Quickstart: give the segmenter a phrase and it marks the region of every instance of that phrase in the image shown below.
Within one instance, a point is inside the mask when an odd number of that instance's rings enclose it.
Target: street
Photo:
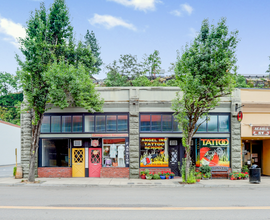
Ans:
[[[168,188],[146,187],[131,187],[127,188],[117,187],[46,187],[24,186],[10,187],[0,186],[0,219],[216,219],[270,219],[270,192],[268,188]]]

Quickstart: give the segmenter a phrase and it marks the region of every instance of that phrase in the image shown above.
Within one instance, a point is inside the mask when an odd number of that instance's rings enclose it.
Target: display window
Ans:
[[[140,154],[140,167],[167,167],[169,166],[168,147],[168,143],[167,138],[141,138],[140,141],[140,147],[141,145]]]
[[[102,166],[105,167],[125,167],[126,165],[125,160],[126,162],[125,149],[125,138],[119,138],[117,139],[103,139],[102,152],[103,156],[102,157]]]
[[[229,138],[201,138],[200,141],[200,145],[198,149],[197,147],[197,153],[196,166],[198,167],[203,165],[216,166],[230,167],[230,143]]]
[[[39,161],[39,165],[43,167],[65,167],[70,166],[70,150],[68,146],[68,139],[54,140],[44,139],[42,140],[41,155],[41,161]]]

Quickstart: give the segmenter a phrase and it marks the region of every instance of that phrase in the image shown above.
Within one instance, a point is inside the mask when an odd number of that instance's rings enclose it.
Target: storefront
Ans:
[[[128,114],[110,114],[78,114],[74,115],[64,114],[46,114],[42,123],[40,145],[38,155],[38,176],[41,177],[123,177],[128,178],[129,174],[129,149],[128,126]]]
[[[270,89],[241,89],[241,99],[243,106],[242,110],[243,114],[243,119],[241,123],[241,135],[242,147],[241,151],[242,157],[242,165],[246,165],[249,167],[254,164],[258,165],[261,169],[261,173],[264,175],[270,175],[270,98]]]

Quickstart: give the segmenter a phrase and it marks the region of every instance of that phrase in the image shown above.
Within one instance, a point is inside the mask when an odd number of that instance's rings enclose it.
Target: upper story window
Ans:
[[[44,116],[42,123],[41,129],[41,133],[84,133],[82,132],[91,133],[97,133],[101,132],[101,133],[124,132],[128,132],[128,114],[105,114],[87,115],[89,114],[81,115],[53,115],[48,115]]]
[[[151,114],[144,113],[140,114],[140,132],[168,132],[166,133],[175,132],[181,132],[177,122],[172,114]],[[202,133],[214,133],[218,132],[219,133],[223,133],[230,132],[229,114],[210,114],[208,115],[208,119],[206,122],[204,118],[199,119],[197,125],[201,124],[197,132]],[[200,123],[203,122],[202,124]]]

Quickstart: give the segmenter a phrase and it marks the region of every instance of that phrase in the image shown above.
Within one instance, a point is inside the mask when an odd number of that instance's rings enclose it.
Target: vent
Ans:
[[[74,140],[74,144],[72,145],[77,146],[82,146],[82,140]]]
[[[177,140],[170,140],[170,146],[176,146],[177,144]]]

